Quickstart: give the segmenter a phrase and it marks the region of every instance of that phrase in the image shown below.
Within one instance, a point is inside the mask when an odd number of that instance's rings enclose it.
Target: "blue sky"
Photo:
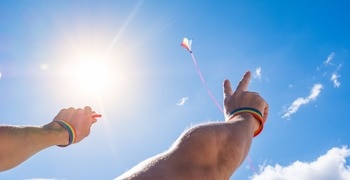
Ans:
[[[251,162],[245,161],[231,179],[350,179],[349,163],[350,149],[349,118],[347,114],[349,97],[350,20],[349,3],[344,1],[196,1],[67,1],[0,1],[0,108],[2,124],[27,125],[40,125],[51,121],[61,108],[91,106],[104,116],[93,127],[90,136],[78,144],[65,148],[51,147],[35,155],[18,167],[0,174],[0,179],[113,179],[141,161],[166,150],[186,128],[202,122],[223,120],[223,116],[210,98],[197,73],[188,52],[179,46],[184,36],[193,39],[192,49],[208,86],[218,101],[222,102],[222,81],[228,77],[235,86],[247,69],[255,73],[250,85],[250,90],[259,92],[270,104],[269,119],[261,135],[254,139],[249,156]]]

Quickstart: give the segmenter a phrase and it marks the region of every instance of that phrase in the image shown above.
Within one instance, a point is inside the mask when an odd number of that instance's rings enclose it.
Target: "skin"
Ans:
[[[223,84],[224,104],[225,122],[215,122],[197,125],[184,132],[170,148],[165,152],[150,158],[142,162],[116,179],[138,180],[141,179],[165,179],[169,180],[174,179],[199,179],[204,180],[208,179],[223,180],[229,179],[236,169],[239,167],[246,157],[251,145],[254,133],[258,128],[260,124],[250,113],[242,113],[234,117],[229,117],[229,114],[232,110],[243,107],[251,107],[259,110],[263,115],[263,123],[266,122],[268,114],[268,105],[264,99],[257,93],[248,91],[248,86],[251,76],[251,72],[246,72],[234,92],[232,89],[229,80],[225,80]]]
[[[226,79],[223,84],[224,94],[224,107],[225,121],[221,122],[215,122],[197,125],[184,132],[172,146],[167,151],[142,162],[116,179],[199,179],[203,180],[208,179],[228,179],[241,164],[247,156],[253,137],[254,133],[258,128],[260,124],[250,113],[242,113],[234,117],[230,117],[229,114],[232,110],[243,107],[251,107],[257,109],[263,113],[263,123],[266,122],[268,114],[268,105],[264,99],[257,93],[248,91],[248,86],[251,76],[251,72],[246,72],[235,91],[232,90],[230,82]],[[78,109],[70,108],[61,110],[53,121],[43,126],[0,126],[0,171],[4,171],[12,168],[18,165],[36,153],[51,146],[58,145],[64,145],[68,143],[68,132],[57,123],[56,120],[64,120],[68,122],[75,128],[77,136],[75,144],[89,135],[91,126],[97,121],[92,117],[95,113],[88,106],[83,109]]]
[[[83,109],[74,109],[76,108],[62,109],[51,122],[42,126],[16,126],[0,125],[0,172],[3,171],[8,170],[20,164],[36,153],[46,148],[57,145],[64,145],[68,144],[69,136],[68,132],[60,125],[54,121],[63,120],[71,124],[76,129],[76,141],[73,143],[77,143],[89,135],[91,126],[97,121],[92,116],[96,114],[88,106]]]

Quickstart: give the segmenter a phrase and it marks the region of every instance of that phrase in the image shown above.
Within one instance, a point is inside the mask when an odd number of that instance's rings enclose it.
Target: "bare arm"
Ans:
[[[263,123],[266,121],[268,112],[268,104],[256,93],[247,91],[248,86],[251,74],[247,72],[239,84],[234,93],[231,87],[230,82],[225,79],[224,86],[224,90],[225,122],[218,122],[208,123],[196,126],[183,133],[170,149],[164,153],[160,154],[141,163],[117,179],[228,179],[237,168],[241,165],[248,153],[252,140],[254,134],[260,126],[260,122],[253,116],[249,113],[242,113],[234,117],[230,117],[229,114],[232,110],[243,107],[249,107],[257,109],[263,114]]]
[[[76,109],[72,108],[66,109],[62,109],[54,119],[53,121],[43,126],[0,126],[0,172],[10,169],[18,165],[36,153],[51,146],[58,145],[68,145],[69,134],[67,130],[57,123],[57,120],[63,120],[72,125],[76,132],[76,139],[74,143],[81,141],[84,138],[89,135],[91,125],[97,120],[91,116],[94,114],[90,107],[86,107],[83,109]]]

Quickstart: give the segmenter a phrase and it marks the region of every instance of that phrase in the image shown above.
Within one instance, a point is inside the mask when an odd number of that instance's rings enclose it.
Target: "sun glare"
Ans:
[[[136,45],[128,41],[122,42],[118,35],[112,41],[110,37],[99,34],[95,36],[90,31],[85,32],[85,29],[78,32],[82,32],[75,36],[67,36],[68,40],[63,40],[57,41],[56,49],[57,54],[52,55],[57,59],[54,64],[45,65],[41,64],[41,69],[50,72],[55,72],[59,78],[59,82],[54,83],[55,87],[62,87],[58,93],[71,99],[79,99],[76,101],[85,101],[90,98],[99,96],[103,98],[118,97],[119,100],[125,98],[132,88],[146,81],[139,81],[145,76],[141,76],[146,70],[145,60],[141,61],[138,53],[134,53]]]
[[[85,90],[98,91],[106,87],[108,82],[109,76],[109,70],[106,64],[100,61],[96,60],[87,60],[85,61],[80,61],[78,65],[75,73],[74,74],[74,78],[77,84],[78,85]]]
[[[82,58],[75,58],[75,61],[71,62],[64,63],[61,69],[61,72],[66,79],[65,84],[66,88],[72,88],[76,90],[81,93],[84,92],[84,94],[89,93],[89,94],[94,93],[103,93],[100,91],[104,91],[108,88],[112,88],[112,85],[117,75],[112,69],[113,66],[106,60],[102,58],[97,58],[86,57]]]

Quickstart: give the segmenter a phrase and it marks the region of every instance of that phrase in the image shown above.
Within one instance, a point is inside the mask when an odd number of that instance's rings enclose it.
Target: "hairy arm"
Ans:
[[[253,117],[249,115],[236,116],[231,122],[214,122],[196,126],[184,132],[168,151],[146,160],[135,167],[117,179],[204,179],[228,179],[244,160],[249,150],[252,140],[254,131],[258,125]]]
[[[0,172],[10,169],[18,165],[36,153],[51,146],[58,145],[67,145],[69,141],[69,132],[59,124],[56,120],[63,120],[69,123],[75,129],[76,135],[75,144],[90,134],[90,126],[97,120],[91,116],[94,114],[90,107],[86,107],[83,109],[76,109],[72,108],[66,109],[62,109],[56,116],[53,121],[43,126],[20,126],[0,125]]]
[[[68,132],[55,122],[52,122],[44,126],[27,126],[23,127],[19,126],[0,126],[0,171],[4,171],[16,166],[30,157],[34,154],[48,147],[55,145],[60,145],[67,144],[68,136]]]
[[[229,114],[232,110],[243,107],[251,107],[263,112],[264,123],[267,119],[268,107],[267,103],[256,93],[248,92],[247,89],[250,77],[250,72],[247,72],[239,84],[235,92],[232,91],[231,86],[227,79],[224,83],[224,90],[225,122],[213,122],[195,126],[184,132],[169,150],[163,153],[149,159],[141,163],[117,179],[228,179],[237,168],[241,165],[248,153],[255,132],[260,126],[260,122],[249,113],[242,113],[234,117],[230,117]]]

